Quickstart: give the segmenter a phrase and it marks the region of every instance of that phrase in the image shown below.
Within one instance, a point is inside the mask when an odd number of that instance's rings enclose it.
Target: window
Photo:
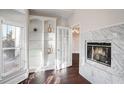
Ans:
[[[24,28],[20,27],[19,27],[7,24],[3,24],[2,27],[2,47],[3,51],[2,56],[4,68],[3,69],[4,75],[7,75],[12,73],[18,70],[19,70],[20,65],[21,51],[21,45],[20,47],[21,43],[20,38],[21,34],[21,30]]]

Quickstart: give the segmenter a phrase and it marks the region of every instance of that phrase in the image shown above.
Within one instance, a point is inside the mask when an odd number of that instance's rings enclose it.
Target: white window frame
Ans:
[[[0,16],[0,80],[2,80],[2,75],[1,77],[2,71],[2,18]]]
[[[21,64],[21,51],[22,45],[20,44],[21,45],[18,47],[4,48],[2,47],[2,43],[3,35],[2,37],[3,33],[1,36],[1,51],[2,53],[1,54],[2,66],[2,70],[1,74],[2,72],[1,76],[4,77],[5,77],[15,72],[20,70]],[[16,49],[14,50],[19,49],[20,53],[19,52],[20,57],[19,58],[19,63],[18,61],[19,65],[19,68],[14,70],[7,73],[4,73],[4,68],[5,70],[4,65],[3,52],[5,50],[11,50],[12,49]],[[19,24],[15,22],[9,21],[3,21],[1,24],[1,31],[2,29],[2,25],[4,24],[12,26],[19,27],[23,30],[20,31],[24,30],[24,25]],[[21,33],[20,35],[20,43],[23,42],[21,40]],[[1,32],[2,34],[2,31]]]

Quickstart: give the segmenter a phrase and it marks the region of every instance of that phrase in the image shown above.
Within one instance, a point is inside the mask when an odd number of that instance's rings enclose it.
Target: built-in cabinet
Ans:
[[[28,35],[29,33],[29,39],[28,39],[29,41],[28,45],[29,43],[29,68],[30,72],[33,72],[38,69],[42,69],[40,68],[44,65],[43,62],[44,64],[43,59],[43,42],[44,44],[43,37],[44,39],[43,30],[44,30],[43,27],[44,29],[43,23],[44,25],[42,18],[34,16],[30,16],[29,21],[29,30]]]
[[[44,23],[44,68],[47,69],[55,69],[56,67],[55,63],[56,65],[56,19],[54,18],[45,18]]]
[[[71,28],[66,27],[62,27],[58,26],[57,29],[57,43],[56,41],[57,47],[57,65],[56,63],[57,69],[67,68],[66,67],[73,65],[72,64],[72,46],[71,48],[72,42],[72,35],[70,29]]]
[[[71,51],[71,33],[69,28],[65,27],[57,27],[56,24],[56,18],[47,17],[39,16],[30,15],[30,24],[29,29],[30,27],[29,34],[29,66],[30,72],[45,70],[56,69],[64,68],[68,66],[71,66],[72,62],[71,57],[72,56]]]
[[[47,69],[55,69],[56,57],[56,18],[52,18],[39,16],[35,16],[31,15],[30,18],[30,24],[29,28],[30,26],[29,35],[29,66],[30,72],[32,72]]]

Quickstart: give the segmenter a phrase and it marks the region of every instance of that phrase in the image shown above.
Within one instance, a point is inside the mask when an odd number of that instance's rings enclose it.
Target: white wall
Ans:
[[[120,23],[124,23],[124,10],[79,10],[74,14],[72,15],[68,21],[68,22],[70,26],[74,24],[79,24],[80,26],[80,30],[81,34],[80,39],[80,59],[79,70],[80,68],[79,73],[83,76],[84,76],[93,83],[122,83],[124,82],[121,78],[118,79],[110,75],[109,74],[110,78],[108,79],[112,78],[110,82],[108,82],[109,80],[107,79],[108,81],[106,82],[100,81],[99,82],[98,76],[100,79],[100,75],[102,75],[98,73],[103,71],[101,70],[96,70],[98,69],[91,66],[93,65],[87,65],[85,58],[85,47],[84,47],[85,45],[83,41],[84,41],[84,36],[85,38],[89,38],[93,35],[87,32],[90,31],[95,31],[101,28],[107,27],[107,26],[116,24]],[[97,73],[97,77],[93,77],[91,76],[95,73]],[[106,78],[108,77],[108,74],[105,73]],[[93,70],[96,72],[92,73],[92,71]],[[100,30],[96,32],[102,31]],[[96,35],[95,37],[97,37]],[[122,82],[119,82],[120,81]]]
[[[72,53],[79,53],[79,34],[73,33],[72,34]]]
[[[89,9],[84,9],[80,10],[75,10],[75,13],[71,16],[70,17],[68,20],[68,23],[66,23],[70,25],[68,26],[76,25],[74,24],[79,24],[80,26],[80,33],[81,31],[80,35],[81,35],[79,38],[83,38],[81,37],[82,35],[83,34],[82,31],[88,31],[92,30],[92,31],[106,26],[122,22],[124,22],[124,10],[122,9],[118,10],[120,9],[116,10],[118,9],[112,10],[106,10],[102,9],[104,10],[100,9],[102,10],[98,9],[100,10],[91,9],[87,10]],[[80,51],[82,50],[78,49],[78,46],[75,46],[72,51],[75,53],[75,52],[80,50]],[[75,39],[76,45],[77,43]],[[80,40],[80,44],[81,45],[81,42]],[[80,46],[80,48],[82,47]]]
[[[80,24],[81,30],[81,31],[85,31],[94,30],[98,28],[99,28],[109,25],[122,22],[124,21],[124,10],[102,10],[98,9],[100,10],[77,10],[77,12],[70,17],[68,21],[68,23],[70,26],[74,24]]]

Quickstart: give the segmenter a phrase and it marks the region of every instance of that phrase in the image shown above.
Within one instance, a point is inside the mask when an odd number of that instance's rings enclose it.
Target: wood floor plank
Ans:
[[[55,71],[53,70],[43,71],[36,73],[30,73],[28,78],[25,80],[19,83],[22,84],[89,84],[91,83],[79,74],[79,54],[73,54],[73,60],[72,60],[73,62],[72,66],[67,68]]]

